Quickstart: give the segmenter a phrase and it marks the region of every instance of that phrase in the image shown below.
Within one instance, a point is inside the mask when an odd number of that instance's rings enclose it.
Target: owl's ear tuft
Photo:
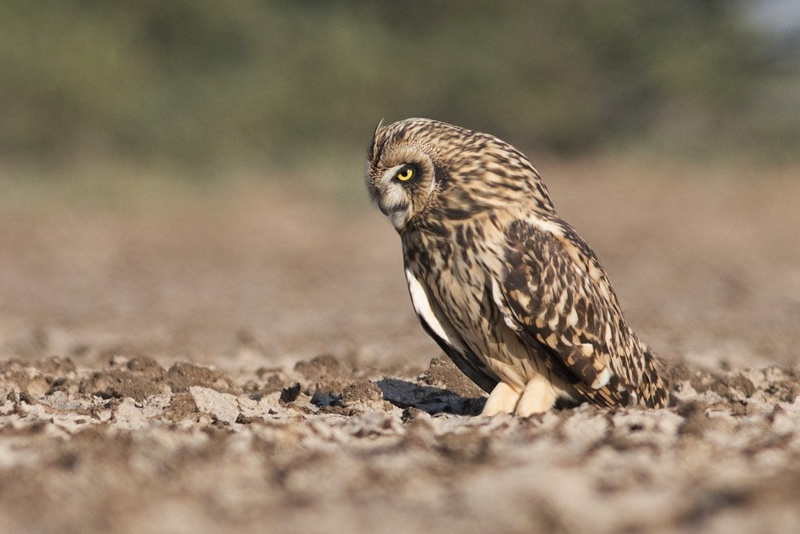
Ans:
[[[367,153],[368,161],[372,164],[376,163],[376,158],[380,153],[385,142],[384,136],[382,134],[381,130],[383,126],[384,119],[382,118],[375,128],[371,144],[368,148]]]

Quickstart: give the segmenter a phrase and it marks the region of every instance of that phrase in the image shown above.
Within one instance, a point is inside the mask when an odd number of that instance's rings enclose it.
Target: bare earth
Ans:
[[[270,187],[237,182],[224,194],[210,195],[179,188],[170,196],[118,210],[71,207],[55,200],[14,208],[4,204],[0,227],[0,533],[398,532],[719,533],[800,532],[800,181],[794,171],[766,172],[593,161],[539,164],[559,210],[593,246],[608,271],[632,325],[663,357],[674,405],[662,410],[577,408],[524,419],[507,416],[480,418],[483,395],[447,362],[417,324],[404,285],[398,239],[390,225],[363,200],[344,206],[324,199],[310,200]]]

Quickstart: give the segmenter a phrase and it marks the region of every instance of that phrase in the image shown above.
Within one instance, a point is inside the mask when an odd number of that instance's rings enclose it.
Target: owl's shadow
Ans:
[[[479,415],[486,401],[485,397],[470,398],[464,397],[445,389],[420,384],[406,380],[394,378],[384,378],[376,383],[383,393],[383,399],[402,409],[415,408],[426,412],[431,415],[441,414],[472,415]]]

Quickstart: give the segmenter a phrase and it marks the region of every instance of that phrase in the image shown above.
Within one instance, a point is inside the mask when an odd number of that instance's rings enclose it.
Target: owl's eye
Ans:
[[[415,168],[411,165],[404,165],[396,172],[395,177],[398,181],[402,182],[406,182],[412,179],[416,174]]]

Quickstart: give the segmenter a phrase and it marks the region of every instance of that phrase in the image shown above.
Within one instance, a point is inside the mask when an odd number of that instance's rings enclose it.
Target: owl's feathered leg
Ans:
[[[494,388],[490,394],[484,407],[481,414],[483,416],[491,416],[499,414],[508,414],[513,413],[522,393],[511,386],[503,382],[499,382]]]
[[[535,414],[546,412],[552,408],[560,393],[549,380],[542,375],[536,374],[528,382],[520,397],[515,409],[515,413],[521,417],[526,417]]]

